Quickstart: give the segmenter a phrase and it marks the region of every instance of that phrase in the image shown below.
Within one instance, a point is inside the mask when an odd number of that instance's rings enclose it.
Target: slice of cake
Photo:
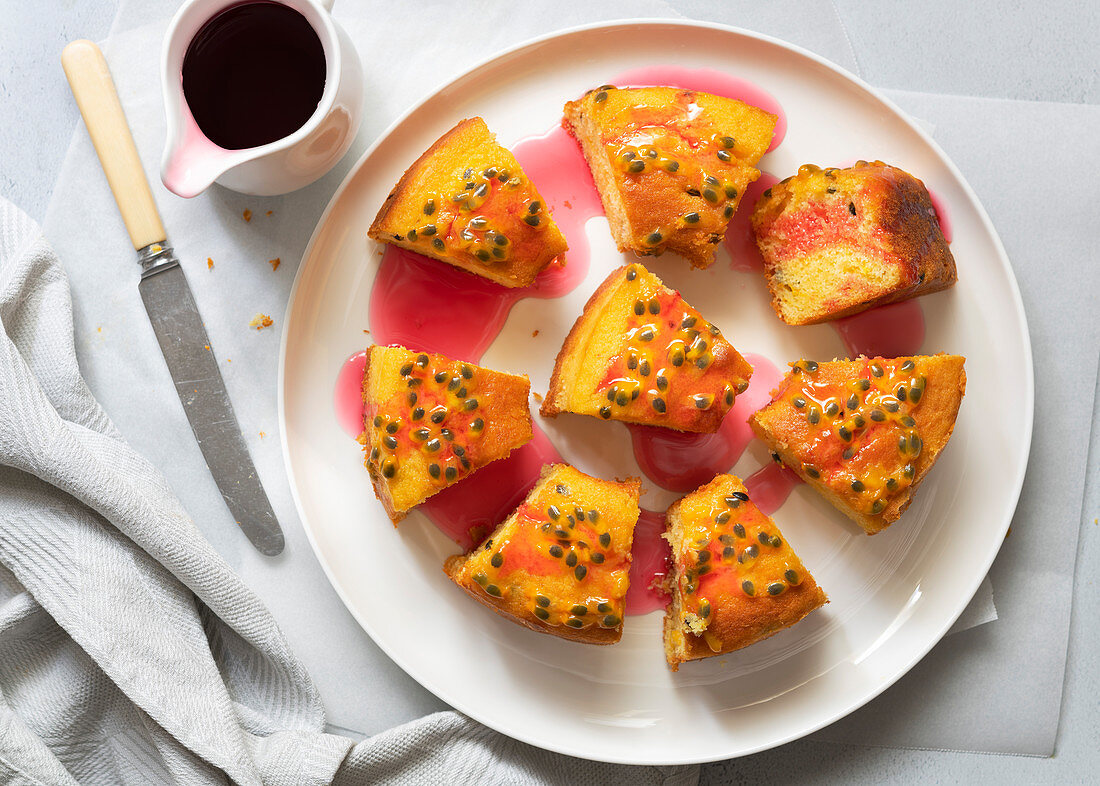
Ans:
[[[749,418],[753,431],[795,472],[871,535],[898,519],[950,438],[966,385],[963,357],[941,354],[933,356],[862,359],[819,363],[803,360],[795,363],[774,392],[772,401]]]
[[[957,279],[955,262],[945,239],[928,192],[922,182],[906,172],[878,161],[871,163],[861,161],[846,170],[803,165],[795,175],[766,190],[755,207],[752,221],[775,311],[789,325],[805,325],[835,319],[878,306],[942,290],[953,285]]]
[[[753,368],[722,335],[719,329],[637,262],[614,271],[593,294],[569,334],[557,358],[548,393],[540,410],[545,417],[569,412],[634,423],[663,426],[688,432],[715,432],[737,396],[746,389]]]
[[[668,530],[666,536],[672,547],[673,566],[670,578],[671,602],[666,612],[664,631],[666,660],[674,672],[681,662],[715,656],[746,647],[794,624],[828,601],[825,594],[817,585],[772,520],[751,503],[741,479],[731,475],[719,475],[705,485],[673,504],[667,512]]]
[[[613,644],[621,638],[625,596],[628,590],[633,531],[639,515],[640,481],[613,482],[593,478],[566,464],[544,466],[540,479],[521,505],[481,546],[469,554],[449,557],[443,568],[450,578],[471,596],[503,616],[533,630],[584,643]]]
[[[650,256],[670,250],[687,258],[694,267],[705,268],[713,262],[716,244],[720,242],[747,186],[760,175],[754,165],[769,148],[777,117],[737,100],[670,87],[618,89],[605,85],[565,105],[563,125],[576,137],[588,162],[619,250]]]
[[[481,118],[465,119],[443,136],[408,169],[387,198],[367,234],[375,240],[401,246],[445,262],[510,288],[530,285],[540,271],[567,249],[565,238],[553,222],[547,206],[510,151],[500,146]]]
[[[495,371],[438,355],[414,352],[404,348],[374,346],[369,350],[362,383],[364,407],[364,430],[359,439],[366,455],[365,462],[376,494],[395,524],[412,508],[439,491],[493,461],[501,459],[533,437],[528,401],[530,384],[528,378]]]

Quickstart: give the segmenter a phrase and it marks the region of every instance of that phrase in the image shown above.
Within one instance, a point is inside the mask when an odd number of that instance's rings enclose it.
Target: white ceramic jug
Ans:
[[[195,197],[215,181],[233,191],[262,196],[283,194],[308,185],[329,171],[348,150],[360,126],[364,98],[361,66],[353,43],[330,15],[332,0],[273,0],[299,12],[315,30],[324,52],[326,69],[325,89],[315,111],[302,127],[286,137],[257,147],[235,150],[221,148],[203,134],[190,111],[183,91],[182,66],[189,44],[206,22],[229,7],[241,4],[241,0],[187,0],[170,22],[162,51],[162,83],[167,122],[167,139],[160,172],[165,187],[183,197]]]

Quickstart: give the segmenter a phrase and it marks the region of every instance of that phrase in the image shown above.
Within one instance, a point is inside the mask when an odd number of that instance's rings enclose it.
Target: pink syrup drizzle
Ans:
[[[803,482],[800,477],[787,467],[773,462],[756,471],[743,482],[752,502],[766,515],[772,515],[784,504],[792,490]]]
[[[563,460],[545,433],[534,423],[532,440],[512,452],[507,458],[488,464],[454,485],[447,487],[421,504],[419,508],[442,531],[467,551],[477,545],[515,510],[537,481],[545,464],[561,463]]]
[[[630,615],[640,615],[664,609],[670,598],[661,585],[671,567],[671,550],[668,542],[662,536],[666,529],[665,513],[642,509],[634,531],[630,577],[630,584],[625,600],[625,614]]]
[[[764,261],[756,244],[751,222],[752,214],[756,203],[764,191],[779,182],[778,178],[767,172],[761,172],[760,177],[746,188],[737,211],[731,220],[725,238],[725,246],[731,258],[730,267],[736,271],[762,274],[764,270]]]
[[[710,481],[715,475],[728,471],[738,460],[753,436],[747,421],[749,416],[771,400],[771,393],[783,376],[772,362],[761,356],[745,352],[745,358],[754,368],[749,387],[738,396],[734,405],[723,419],[718,431],[712,434],[696,434],[649,426],[629,425],[636,460],[648,478],[661,487],[675,492],[686,493]]]
[[[590,265],[590,251],[584,229],[587,220],[602,213],[602,206],[594,187],[589,169],[575,141],[559,126],[544,134],[519,141],[514,147],[514,154],[551,209],[554,219],[570,244],[565,263],[551,263],[528,288],[508,288],[446,264],[394,246],[387,246],[371,292],[369,311],[371,332],[377,344],[398,344],[476,363],[501,330],[513,305],[524,297],[557,298],[571,291],[583,281]]]
[[[617,75],[609,82],[621,87],[656,86],[666,86],[709,93],[739,100],[775,115],[777,119],[772,141],[766,153],[778,148],[785,137],[787,126],[786,114],[777,99],[769,93],[753,83],[714,69],[704,68],[695,69],[668,65],[659,65],[628,70]]]
[[[342,429],[356,439],[363,431],[364,423],[364,404],[362,398],[362,381],[366,363],[367,351],[361,351],[348,358],[344,363],[338,375],[334,393],[334,408],[337,420]]]
[[[945,240],[949,245],[952,241],[953,234],[951,218],[946,203],[938,193],[929,188],[928,192]]]
[[[923,311],[917,298],[882,306],[848,317],[835,320],[832,324],[845,345],[850,359],[862,355],[868,356],[897,357],[918,354],[925,336],[925,325]]]

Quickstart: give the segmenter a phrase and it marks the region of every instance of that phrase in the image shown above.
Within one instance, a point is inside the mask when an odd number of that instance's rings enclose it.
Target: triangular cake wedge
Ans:
[[[956,265],[925,184],[907,172],[880,162],[860,161],[848,168],[802,166],[795,175],[766,189],[755,207],[752,220],[756,242],[761,252],[774,310],[789,325],[807,325],[854,314],[874,307],[943,290],[957,282]]]
[[[772,520],[752,503],[741,480],[733,475],[719,475],[705,485],[673,504],[667,512],[668,530],[666,536],[672,547],[673,566],[670,578],[671,602],[666,612],[664,638],[667,663],[674,672],[682,662],[719,655],[746,647],[796,623],[827,602],[827,598]]]
[[[364,410],[364,430],[359,439],[365,452],[365,462],[376,494],[395,524],[411,509],[444,488],[455,483],[489,463],[503,458],[533,437],[528,400],[530,385],[527,377],[503,373],[439,355],[411,351],[402,347],[372,346],[368,352],[362,383]]]
[[[375,240],[400,246],[455,266],[508,287],[526,287],[555,258],[567,250],[566,240],[551,218],[549,209],[510,151],[500,145],[481,118],[465,119],[439,139],[408,169],[387,198],[367,234]]]
[[[940,354],[887,359],[879,357],[827,362],[797,361],[773,393],[772,401],[749,418],[751,428],[783,462],[869,534],[877,533],[899,518],[949,440],[966,387],[963,356]]]
[[[590,298],[559,353],[541,412],[545,417],[570,412],[611,420],[667,427],[688,432],[714,432],[740,392],[746,390],[753,368],[723,336],[721,331],[641,265],[636,263],[615,270]]]
[[[591,170],[619,250],[650,256],[669,250],[686,257],[694,267],[705,268],[713,262],[716,244],[720,242],[745,190],[760,174],[755,165],[770,145],[777,117],[735,99],[670,87],[654,87],[617,89],[609,85],[588,92],[582,99],[565,104],[563,124],[579,142]]]
[[[621,638],[625,597],[628,589],[633,533],[639,514],[640,481],[611,482],[591,477],[566,464],[544,466],[539,481],[516,511],[473,553],[449,558],[444,568],[449,577],[472,597],[507,618],[533,630],[584,643],[613,644]]]

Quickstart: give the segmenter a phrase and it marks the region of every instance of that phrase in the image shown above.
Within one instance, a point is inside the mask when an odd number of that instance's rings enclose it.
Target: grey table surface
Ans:
[[[887,2],[868,5],[854,0],[836,0],[835,10],[852,39],[852,49],[865,79],[876,87],[956,95],[1093,105],[1100,102],[1100,3],[1065,1],[1019,3]],[[1091,476],[1086,485],[1085,523],[1080,542],[1063,709],[1055,756],[1047,759],[870,747],[803,741],[726,765],[706,766],[703,782],[761,781],[832,782],[1095,782],[1100,756],[1100,722],[1096,696],[1100,694],[1100,661],[1092,655],[1100,640],[1100,620],[1091,612],[1100,596],[1093,578],[1100,570],[1100,529],[1093,520],[1100,505],[1100,483]],[[59,67],[58,56],[65,43],[76,38],[102,39],[108,35],[118,0],[71,0],[41,4],[0,0],[0,130],[0,193],[42,221],[78,116]],[[687,16],[706,20],[711,4],[706,0],[681,0],[669,4]],[[1099,467],[1100,438],[1094,432],[1088,466]],[[1094,412],[1093,424],[1100,422],[1100,412]]]

